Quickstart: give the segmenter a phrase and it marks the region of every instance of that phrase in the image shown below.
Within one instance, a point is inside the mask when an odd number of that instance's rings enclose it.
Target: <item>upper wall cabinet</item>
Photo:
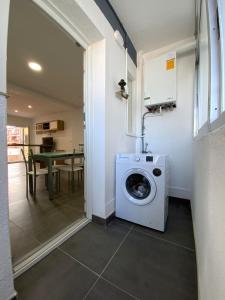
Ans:
[[[176,52],[171,52],[164,55],[152,58],[146,58],[144,62],[144,102],[145,106],[149,106],[172,102],[176,101]]]
[[[36,128],[36,132],[37,134],[41,134],[46,132],[53,131],[64,130],[64,121],[62,120],[52,120],[54,121],[50,121],[41,123],[37,123],[35,127]]]

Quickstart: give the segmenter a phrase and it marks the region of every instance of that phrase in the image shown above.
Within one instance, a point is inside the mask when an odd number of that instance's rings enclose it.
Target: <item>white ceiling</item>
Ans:
[[[195,27],[195,0],[110,0],[110,2],[120,19],[134,44],[137,50],[142,50],[145,52],[151,51],[165,46],[183,39],[193,36]]]
[[[33,117],[27,114],[28,112],[22,110],[23,103],[27,102],[42,111],[48,110],[49,104],[44,101],[40,101],[46,96],[60,101],[55,103],[55,106],[51,106],[51,112],[55,111],[56,107],[62,107],[61,102],[72,105],[75,107],[81,107],[83,103],[83,48],[77,46],[76,42],[63,31],[33,3],[29,0],[11,0],[8,41],[8,63],[7,67],[8,77],[8,81],[19,86],[42,95],[40,98],[33,97],[29,100],[27,96],[33,94],[22,89],[20,91],[20,96],[12,93],[9,85],[8,91],[11,96],[9,99],[9,109],[18,109],[20,106],[20,112],[28,117]],[[43,71],[39,73],[34,72],[28,68],[27,63],[31,60],[36,61],[42,65]],[[37,105],[34,105],[34,101],[37,101]],[[22,91],[26,94],[21,95]],[[13,108],[14,103],[16,107]]]
[[[8,89],[10,94],[10,98],[8,99],[7,108],[7,114],[17,116],[28,118],[35,118],[41,116],[62,112],[74,109],[74,106],[68,103],[56,100],[53,98],[47,97],[42,94],[25,89],[15,85],[15,84],[8,83]],[[28,105],[32,105],[32,109],[28,109]],[[16,109],[19,112],[15,112]]]

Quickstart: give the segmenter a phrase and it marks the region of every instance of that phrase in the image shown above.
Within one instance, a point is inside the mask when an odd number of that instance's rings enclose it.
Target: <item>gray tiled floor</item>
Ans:
[[[15,280],[15,286],[19,295],[19,300],[52,299],[60,300],[75,299],[138,299],[161,300],[197,300],[196,266],[191,217],[189,208],[186,204],[174,201],[170,202],[170,213],[167,232],[161,233],[120,220],[115,219],[107,226],[90,223],[35,266]]]
[[[183,203],[179,203],[179,199],[175,199],[170,201],[169,212],[167,223],[167,230],[163,233],[155,230],[151,230],[147,228],[140,226],[135,226],[135,230],[152,236],[153,237],[165,240],[169,242],[177,244],[192,250],[194,250],[194,241],[192,223],[190,208],[188,205],[184,205]]]
[[[129,228],[122,223],[116,220],[110,224],[103,230],[102,226],[94,223],[88,224],[85,229],[80,233],[76,235],[71,238],[61,246],[61,249],[72,256],[88,266],[93,270],[99,274],[102,272],[109,259],[114,253],[127,232]]]
[[[8,164],[9,176],[9,207],[10,229],[11,242],[13,262],[15,264],[42,244],[47,241],[70,225],[84,216],[84,209],[83,184],[76,184],[74,194],[70,190],[69,192],[67,178],[66,174],[61,173],[61,192],[55,196],[54,200],[50,201],[48,198],[48,192],[46,189],[43,176],[37,177],[37,199],[35,202],[31,197],[27,201],[25,190],[25,167],[23,163]]]

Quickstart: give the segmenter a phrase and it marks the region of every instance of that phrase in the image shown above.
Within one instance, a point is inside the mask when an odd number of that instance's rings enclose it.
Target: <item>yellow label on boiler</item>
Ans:
[[[166,65],[166,69],[169,70],[176,68],[175,67],[175,59],[174,58],[172,59],[167,60]]]

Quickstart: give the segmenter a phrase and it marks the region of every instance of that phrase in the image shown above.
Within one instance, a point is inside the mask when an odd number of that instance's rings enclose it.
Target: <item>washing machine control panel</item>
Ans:
[[[142,156],[136,155],[134,158],[135,161],[138,162],[142,162],[140,161],[145,162],[153,162],[154,160],[152,155]]]
[[[146,162],[153,162],[153,156],[146,156]]]

